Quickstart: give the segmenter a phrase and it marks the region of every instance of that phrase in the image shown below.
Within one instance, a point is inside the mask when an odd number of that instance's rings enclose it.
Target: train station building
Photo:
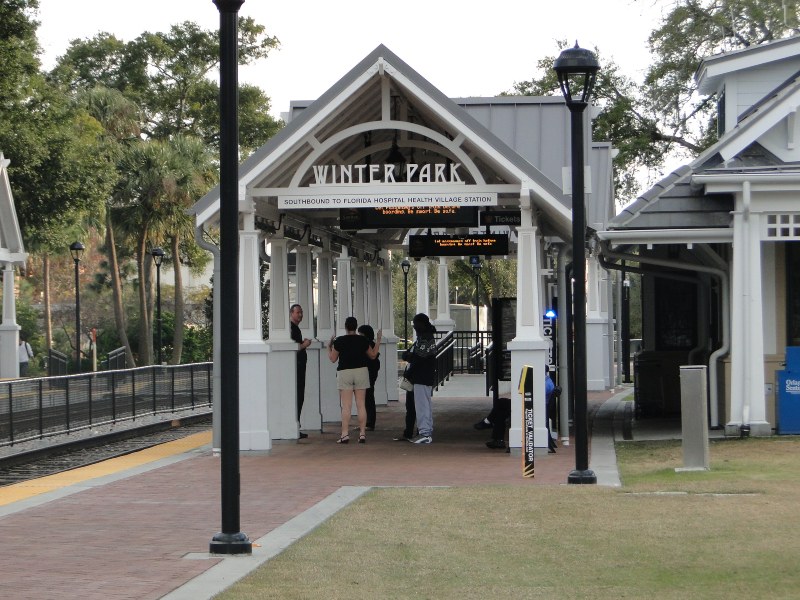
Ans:
[[[289,306],[296,301],[306,309],[302,336],[316,340],[309,349],[309,365],[301,429],[319,429],[324,422],[341,420],[334,368],[322,349],[332,335],[343,333],[344,319],[351,315],[384,331],[381,375],[376,387],[377,403],[397,400],[397,341],[392,306],[392,287],[390,253],[417,258],[417,281],[426,281],[431,270],[436,276],[435,299],[425,285],[418,285],[415,311],[429,313],[440,331],[454,328],[449,302],[448,261],[456,257],[494,254],[496,259],[516,258],[517,291],[513,337],[508,343],[512,381],[526,364],[534,367],[534,389],[544,389],[544,367],[551,359],[553,341],[543,334],[543,315],[558,295],[558,256],[564,265],[571,236],[569,115],[562,97],[448,98],[386,47],[380,45],[314,102],[292,102],[285,127],[239,166],[240,260],[240,447],[244,450],[267,450],[274,440],[299,437],[294,401],[296,344],[290,338]],[[593,349],[588,376],[589,389],[606,389],[612,379],[608,279],[594,256],[589,265],[587,336]],[[612,214],[611,144],[591,141],[586,110],[587,223],[601,230]],[[219,218],[219,191],[216,187],[193,207],[199,242]],[[266,261],[270,288],[268,332],[262,331],[261,274]],[[519,450],[522,437],[521,411],[514,410],[509,437],[512,450]],[[514,225],[479,225],[479,215],[514,214]],[[544,418],[534,426],[535,447],[548,448]],[[509,385],[513,405],[523,402],[513,380]],[[534,393],[535,411],[544,415],[544,396]],[[564,293],[559,307],[566,313]]]

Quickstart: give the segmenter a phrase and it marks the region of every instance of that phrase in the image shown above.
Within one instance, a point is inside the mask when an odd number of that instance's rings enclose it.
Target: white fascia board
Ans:
[[[741,49],[736,51],[718,54],[702,61],[695,77],[700,93],[707,93],[709,88],[714,92],[719,86],[715,79],[730,73],[755,68],[785,59],[797,58],[800,49],[800,36]]]
[[[307,143],[307,137],[313,134],[314,129],[324,120],[349,97],[380,69],[384,59],[380,59],[363,73],[321,110],[314,115],[300,128],[277,148],[264,157],[264,159],[252,166],[247,173],[239,176],[239,194],[240,204],[247,196],[247,186],[257,177],[261,176],[263,172],[285,154],[279,150],[284,147],[293,147]],[[214,202],[205,210],[197,214],[195,220],[197,225],[203,224],[210,220],[218,213],[220,199],[218,195]]]
[[[428,109],[432,110],[440,119],[459,131],[473,143],[482,137],[467,127],[450,112],[442,108],[438,101],[433,99],[396,69],[387,65],[387,71],[398,83],[402,85],[411,93],[426,103]],[[522,182],[522,186],[536,191],[537,195],[555,204],[561,203],[537,183],[528,179],[528,174],[521,171],[493,148],[483,146],[484,153],[497,165],[506,171],[507,175],[518,179]]]
[[[708,228],[706,229],[679,229],[637,230],[608,230],[596,232],[596,236],[602,241],[610,241],[612,245],[623,244],[682,244],[705,243],[733,243],[733,228]]]
[[[336,110],[372,77],[381,69],[384,63],[382,57],[366,70],[348,86],[326,105],[315,114],[286,140],[281,146],[292,148],[307,143],[306,137],[313,136],[314,130]],[[247,173],[240,177],[240,185],[246,186],[250,184],[255,177],[260,176],[275,162],[285,154],[277,148],[260,162],[255,164]]]
[[[693,183],[705,186],[706,193],[735,193],[741,191],[745,182],[749,182],[752,192],[771,192],[789,191],[796,192],[800,191],[800,172],[775,172],[771,173],[743,173],[709,174],[694,175],[691,179]]]
[[[28,253],[24,252],[13,252],[8,249],[4,248],[0,248],[0,263],[8,263],[20,265],[25,265],[28,259]]]

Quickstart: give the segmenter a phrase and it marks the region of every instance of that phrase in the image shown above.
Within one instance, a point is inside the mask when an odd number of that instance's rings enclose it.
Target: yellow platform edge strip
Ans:
[[[198,433],[123,456],[56,474],[27,481],[0,488],[0,507],[52,491],[147,464],[163,458],[180,454],[210,444],[212,440],[211,430]]]

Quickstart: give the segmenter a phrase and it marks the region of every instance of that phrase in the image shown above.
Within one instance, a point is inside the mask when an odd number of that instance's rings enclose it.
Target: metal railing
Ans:
[[[13,380],[0,383],[0,446],[67,433],[91,427],[163,413],[210,408],[212,403],[212,363],[197,363],[175,366],[154,366],[63,376]]]
[[[485,352],[492,340],[492,331],[454,331],[452,332],[436,332],[437,342],[447,336],[452,336],[453,342],[453,372],[461,374],[466,373],[483,373],[485,369]]]
[[[68,371],[67,364],[67,356],[62,352],[52,349],[48,349],[47,366],[47,372],[49,377],[67,375]]]
[[[455,340],[452,332],[450,332],[437,341],[436,368],[436,384],[433,390],[437,390],[443,383],[449,379],[453,372]]]

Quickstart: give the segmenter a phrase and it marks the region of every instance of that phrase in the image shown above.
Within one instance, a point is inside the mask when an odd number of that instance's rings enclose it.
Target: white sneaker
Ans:
[[[417,437],[412,439],[411,442],[415,444],[428,444],[432,443],[432,437],[429,435],[418,435]]]

